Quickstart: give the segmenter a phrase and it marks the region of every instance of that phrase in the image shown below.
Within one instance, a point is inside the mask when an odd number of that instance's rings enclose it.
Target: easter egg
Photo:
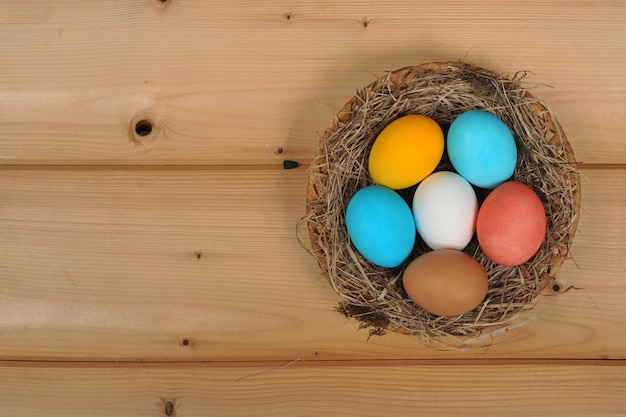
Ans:
[[[545,237],[547,220],[543,204],[535,192],[525,184],[514,181],[509,181],[497,187],[490,193],[482,204],[477,215],[476,232],[479,244],[487,257],[499,264],[507,266],[513,266],[521,264],[527,261],[537,252]]]
[[[413,196],[412,209],[418,233],[429,247],[433,249],[463,249],[470,241],[474,234],[476,217],[478,210],[478,204],[476,195],[470,184],[458,174],[448,171],[439,171],[430,175],[419,184]]]
[[[408,115],[396,119],[384,128],[373,143],[368,162],[369,173],[375,183],[396,190],[405,188],[415,185],[435,170],[441,159],[444,149],[444,135],[439,125],[432,119],[423,115]]]
[[[408,265],[403,274],[402,283],[407,294],[416,304],[432,314],[443,316],[454,316],[466,313],[477,307],[484,299],[488,290],[488,279],[485,270],[480,263],[470,256],[462,252],[451,249],[442,249],[425,253],[414,260]]]
[[[367,260],[376,265],[389,268],[397,267],[406,260],[412,250],[415,243],[416,231],[411,210],[409,206],[400,195],[387,187],[372,185],[361,189],[354,194],[348,204],[346,211],[346,223],[347,231],[353,245]]]
[[[486,111],[478,110],[473,110],[463,113],[453,120],[448,131],[446,143],[449,159],[456,171],[470,183],[482,188],[491,189],[511,178],[516,166],[517,158],[517,147],[513,136],[507,125],[496,116]]]

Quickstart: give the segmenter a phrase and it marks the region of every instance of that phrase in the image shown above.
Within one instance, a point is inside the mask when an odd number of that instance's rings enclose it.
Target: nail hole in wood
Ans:
[[[174,411],[174,404],[172,401],[168,401],[165,406],[165,413],[168,417],[173,415]]]
[[[196,251],[194,254],[194,255],[196,258],[197,259],[201,259],[202,257],[202,253],[200,251]]]
[[[182,342],[182,343],[184,346],[188,346],[189,344],[190,343],[188,339],[184,339]]]
[[[284,153],[284,149],[281,147],[276,150],[277,154],[282,154]]]
[[[561,286],[560,285],[555,283],[555,284],[552,285],[552,290],[555,292],[559,292],[561,290]]]

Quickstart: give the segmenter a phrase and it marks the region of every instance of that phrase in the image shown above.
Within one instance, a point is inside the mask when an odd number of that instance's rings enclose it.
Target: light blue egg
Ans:
[[[416,229],[411,209],[399,194],[389,188],[382,186],[374,185],[363,188],[356,192],[349,202],[346,212],[346,222],[347,230],[353,245],[367,260],[376,265],[389,268],[397,267],[408,258],[414,246],[416,235]]]
[[[449,129],[446,142],[448,155],[456,171],[470,183],[482,188],[491,189],[511,178],[515,170],[517,159],[517,147],[513,136],[507,125],[496,116],[486,111],[478,110],[472,110],[459,115],[452,123]]]

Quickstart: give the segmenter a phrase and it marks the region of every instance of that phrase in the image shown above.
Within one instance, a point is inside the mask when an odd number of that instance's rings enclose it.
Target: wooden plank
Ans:
[[[521,364],[517,365],[475,364],[414,365],[410,364],[345,364],[326,366],[298,363],[283,367],[279,364],[182,365],[130,366],[125,364],[114,366],[75,366],[71,364],[44,366],[37,364],[1,365],[0,372],[0,414],[7,416],[33,417],[54,415],[73,416],[97,415],[134,416],[159,416],[174,415],[179,417],[205,415],[234,416],[379,416],[383,415],[414,416],[482,415],[487,416],[621,416],[626,414],[626,368],[621,360],[618,366],[602,363],[580,364]]]
[[[624,194],[614,192],[626,188],[626,170],[589,170],[584,172],[583,209],[573,250],[574,260],[565,263],[558,277],[564,285],[581,288],[556,297],[543,296],[534,312],[544,317],[498,338],[489,349],[449,352],[423,347],[412,337],[393,334],[369,338],[367,331],[333,311],[339,299],[320,275],[315,261],[298,243],[294,227],[302,214],[307,172],[302,169],[215,170],[0,170],[0,359],[83,360],[259,360],[472,357],[515,358],[626,358],[626,336],[624,329],[626,283]]]
[[[308,162],[317,148],[317,138],[331,122],[333,116],[358,89],[390,69],[437,60],[462,59],[509,73],[526,69],[536,74],[528,80],[541,85],[533,91],[538,97],[545,97],[567,132],[579,160],[589,163],[625,163],[626,145],[621,136],[626,129],[626,6],[620,2],[563,2],[438,1],[419,5],[403,0],[390,3],[362,2],[357,0],[293,2],[217,1],[143,1],[127,2],[90,0],[81,2],[3,2],[0,23],[0,164],[278,164],[284,157]],[[151,134],[140,138],[133,133],[137,120],[149,119],[154,126]]]

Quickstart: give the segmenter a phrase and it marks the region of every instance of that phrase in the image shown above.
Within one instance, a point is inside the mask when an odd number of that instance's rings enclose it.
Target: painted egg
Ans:
[[[517,161],[517,147],[513,136],[507,125],[496,116],[486,111],[478,110],[472,110],[461,114],[452,122],[447,135],[447,151],[451,162],[457,172],[472,184],[485,189],[492,189],[512,177]]]
[[[476,195],[471,185],[458,174],[448,171],[439,171],[430,175],[418,185],[413,198],[412,209],[418,233],[429,247],[433,249],[463,249],[470,241],[474,234],[476,217],[478,210],[478,204]]]
[[[402,281],[408,296],[419,306],[431,313],[440,316],[454,316],[466,313],[477,307],[484,299],[488,290],[488,280],[486,272],[480,263],[465,253],[451,249],[442,249],[425,253],[411,262],[404,271]]]
[[[479,244],[484,252],[492,261],[505,266],[513,266],[521,264],[527,261],[537,252],[545,238],[547,223],[545,210],[541,201],[535,192],[525,184],[514,181],[509,181],[497,187],[490,193],[482,204],[477,215],[476,232]]]
[[[368,163],[369,173],[375,183],[396,190],[409,187],[418,183],[435,170],[441,159],[444,149],[444,137],[440,126],[432,119],[423,115],[407,115],[395,120],[385,127],[376,139],[370,152]]]
[[[373,185],[361,189],[354,194],[348,204],[346,212],[346,225],[349,236],[353,245],[367,260],[376,265],[389,268],[397,267],[408,258],[415,243],[416,231],[412,214],[410,207],[398,193],[386,187]]]

